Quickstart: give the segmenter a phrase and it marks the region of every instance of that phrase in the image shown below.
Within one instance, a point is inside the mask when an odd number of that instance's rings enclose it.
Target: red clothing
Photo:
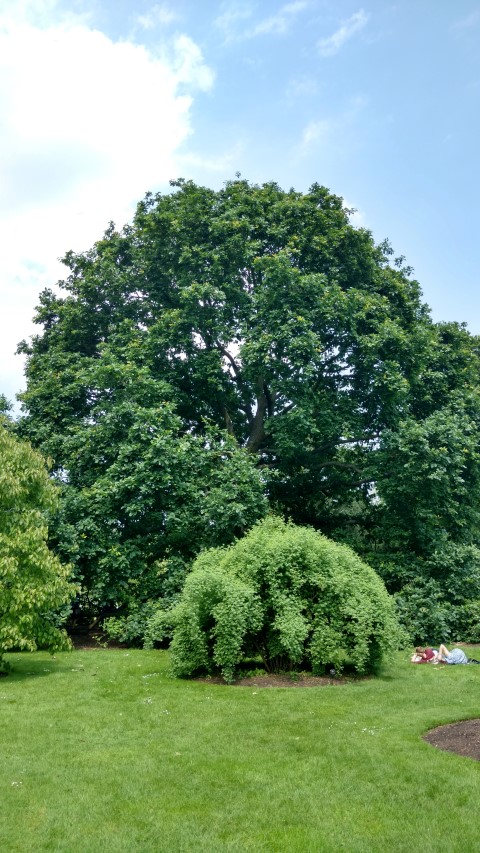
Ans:
[[[427,663],[431,661],[435,656],[434,652],[432,648],[426,648],[424,653],[422,655],[421,659],[418,663]]]

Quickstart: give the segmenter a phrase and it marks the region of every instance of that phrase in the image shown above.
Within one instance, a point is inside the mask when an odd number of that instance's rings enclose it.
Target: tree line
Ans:
[[[384,580],[413,639],[464,633],[464,639],[479,639],[480,573],[479,340],[461,323],[434,323],[404,257],[395,257],[387,240],[377,244],[369,230],[353,226],[342,199],[316,183],[305,193],[282,190],[275,182],[255,186],[237,177],[217,192],[184,180],[173,182],[169,194],[149,194],[138,205],[133,222],[119,231],[113,223],[89,251],[64,256],[68,274],[57,290],[44,290],[34,317],[40,332],[18,348],[26,355],[26,387],[15,432],[48,458],[60,498],[58,508],[49,514],[50,544],[61,563],[73,566],[73,580],[81,587],[76,606],[100,614],[132,614],[152,600],[175,601],[196,556],[205,548],[222,547],[238,539],[269,512],[313,528],[354,549]]]

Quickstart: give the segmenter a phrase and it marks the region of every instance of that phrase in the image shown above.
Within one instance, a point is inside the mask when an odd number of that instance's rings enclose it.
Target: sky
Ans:
[[[480,334],[478,205],[480,194],[480,3],[469,0],[278,0],[81,0],[0,0],[0,391],[11,400],[25,387],[22,357],[14,354],[19,341],[40,330],[32,322],[40,291],[67,275],[59,259],[69,250],[85,251],[101,238],[111,219],[120,227],[131,219],[135,205],[149,191],[170,193],[169,180],[181,177],[217,189],[239,172],[253,184],[274,180],[283,188],[305,192],[315,182],[326,186],[357,211],[351,221],[371,230],[378,243],[388,237],[396,254],[405,255],[435,320],[466,322],[472,334]]]

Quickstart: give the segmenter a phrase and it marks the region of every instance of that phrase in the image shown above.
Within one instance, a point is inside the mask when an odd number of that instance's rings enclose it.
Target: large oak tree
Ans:
[[[217,192],[180,179],[169,194],[148,195],[139,205],[132,224],[119,231],[112,225],[90,251],[64,257],[70,273],[57,292],[43,291],[36,318],[42,332],[21,348],[27,355],[27,387],[21,431],[54,460],[58,477],[67,483],[75,498],[105,481],[122,483],[129,464],[125,441],[142,456],[142,443],[132,444],[132,430],[163,429],[167,417],[169,434],[209,452],[211,431],[229,436],[230,446],[249,452],[252,464],[267,477],[270,503],[297,522],[307,523],[354,544],[365,553],[380,554],[379,566],[408,551],[423,560],[433,545],[427,531],[417,536],[411,506],[420,488],[425,504],[436,500],[441,537],[470,544],[478,537],[478,451],[472,432],[478,424],[478,343],[459,325],[435,326],[403,258],[394,259],[388,242],[376,244],[369,230],[354,227],[341,198],[315,183],[307,193],[285,192],[272,182],[258,187],[238,178]],[[130,486],[145,524],[133,534],[125,520],[126,499],[119,485],[118,500],[107,504],[114,534],[145,550],[154,522],[165,540],[166,528],[158,520],[170,516],[175,529],[175,513],[151,483],[142,492],[133,479]],[[421,491],[421,477],[406,479],[401,460],[412,446],[418,456],[415,472],[434,464],[444,487]],[[264,511],[255,499],[244,518],[245,526]],[[226,524],[222,540],[239,533],[241,523]],[[436,451],[446,443],[453,453],[451,465]],[[453,498],[460,480],[464,484],[462,501]],[[469,437],[467,452],[459,456],[465,430]],[[193,549],[184,548],[178,535],[175,548],[188,556]],[[424,524],[434,530],[431,514],[423,513]],[[177,485],[183,477],[181,464],[174,471]],[[458,519],[451,520],[452,501],[458,509]],[[159,545],[149,561],[165,553]],[[90,558],[98,562],[99,552],[95,547]]]

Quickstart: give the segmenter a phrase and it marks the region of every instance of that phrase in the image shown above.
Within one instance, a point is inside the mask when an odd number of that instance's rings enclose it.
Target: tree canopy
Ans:
[[[35,319],[42,331],[20,349],[27,354],[27,386],[20,432],[51,458],[72,512],[56,539],[69,560],[82,550],[80,573],[91,586],[98,576],[99,555],[121,539],[125,565],[149,566],[177,551],[190,559],[194,550],[187,530],[207,502],[197,498],[210,492],[201,486],[195,499],[180,497],[190,475],[199,484],[203,475],[177,457],[182,445],[213,460],[219,447],[228,446],[254,490],[256,498],[242,477],[225,472],[233,504],[250,506],[227,519],[219,543],[212,543],[210,533],[193,534],[198,544],[225,544],[265,513],[257,489],[259,482],[275,510],[350,543],[373,561],[395,588],[415,577],[433,551],[451,543],[468,547],[478,542],[479,342],[459,324],[434,324],[403,257],[395,258],[387,241],[377,244],[368,230],[354,227],[341,198],[315,183],[307,193],[281,190],[274,182],[256,186],[238,178],[216,191],[182,180],[173,183],[172,193],[149,195],[138,205],[133,223],[118,231],[112,223],[103,237],[85,254],[68,253],[64,260],[70,273],[57,292],[43,291]],[[152,466],[139,463],[155,446],[168,460],[159,482],[152,485]],[[219,491],[208,510],[216,520],[226,497]],[[182,502],[194,509],[185,525],[174,506]],[[165,486],[172,465],[177,499]],[[99,531],[95,513],[108,519],[109,532]],[[108,573],[113,586],[124,570],[111,568]]]
[[[181,422],[168,403],[142,406],[132,391],[128,401],[108,407],[89,429],[81,430],[71,438],[69,472],[61,486],[62,498],[60,510],[55,519],[53,538],[57,552],[73,562],[77,576],[86,592],[89,607],[119,606],[132,600],[172,594],[182,586],[187,563],[203,548],[226,543],[240,535],[265,514],[267,507],[262,477],[249,455],[226,435],[222,437],[210,430],[202,437],[181,430]]]

